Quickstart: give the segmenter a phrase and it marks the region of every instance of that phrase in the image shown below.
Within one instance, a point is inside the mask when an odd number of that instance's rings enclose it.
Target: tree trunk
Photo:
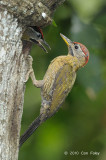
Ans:
[[[22,53],[21,55],[22,50],[22,46],[21,37],[22,28],[19,25],[16,19],[6,11],[0,11],[0,160],[14,160],[18,159],[18,150],[19,140],[20,126],[22,114],[23,107],[24,91],[25,85],[24,87],[24,82],[26,71],[27,66],[26,65],[25,57]]]
[[[18,158],[18,151],[20,132],[22,112],[23,112],[24,95],[25,87],[25,78],[28,70],[27,55],[28,54],[22,53],[22,43],[21,39],[23,30],[24,30],[26,25],[30,25],[32,24],[38,26],[44,26],[50,24],[52,21],[51,17],[53,13],[57,6],[61,4],[64,0],[59,0],[61,1],[55,0],[36,0],[21,0],[23,1],[15,0],[1,0],[0,3],[0,160],[17,160]],[[46,13],[46,17],[43,17],[42,14],[43,12]]]

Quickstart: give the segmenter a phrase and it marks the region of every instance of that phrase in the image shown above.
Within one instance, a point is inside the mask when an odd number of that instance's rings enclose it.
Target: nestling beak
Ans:
[[[44,40],[42,41],[51,51],[51,49],[48,43]]]
[[[73,47],[73,42],[65,36],[64,35],[60,33],[60,35],[65,42],[68,47],[69,52],[73,57],[74,55],[73,54],[72,45]]]
[[[51,49],[49,45],[44,39],[40,39],[39,41],[38,39],[38,44],[47,54],[48,52],[44,46],[42,45],[44,44],[46,46],[50,49]],[[42,44],[42,43],[43,43],[43,44]]]
[[[37,41],[33,39],[29,39],[34,43],[35,43],[47,53],[48,53],[48,52],[44,46],[42,45],[45,44],[49,49],[51,49],[47,42],[46,41],[41,39]],[[43,44],[42,44],[42,43],[43,43]]]

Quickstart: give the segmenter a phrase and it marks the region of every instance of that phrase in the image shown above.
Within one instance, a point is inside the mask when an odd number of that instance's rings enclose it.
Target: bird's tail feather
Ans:
[[[28,139],[39,126],[42,122],[41,117],[41,115],[37,117],[32,123],[22,136],[20,137],[19,148],[21,147],[24,142]]]

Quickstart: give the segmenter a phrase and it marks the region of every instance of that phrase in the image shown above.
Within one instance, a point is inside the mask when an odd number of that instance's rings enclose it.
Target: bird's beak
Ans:
[[[51,49],[48,43],[44,40],[43,39],[43,43],[51,50]]]
[[[30,39],[32,42],[36,44],[41,48],[47,53],[48,53],[48,52],[44,46],[42,45],[45,44],[49,49],[51,49],[47,42],[45,40],[41,40],[43,39],[37,41],[33,39]],[[42,44],[42,43],[43,43],[43,44]]]
[[[64,35],[60,33],[60,35],[65,42],[68,47],[69,53],[73,56],[74,56],[72,48],[73,42],[65,36]]]
[[[60,32],[60,35],[67,45],[68,46],[72,43],[74,43],[72,41],[62,34]]]
[[[46,41],[41,39],[41,40],[38,41],[38,44],[47,54],[48,52],[44,46],[42,45],[44,44],[46,46],[50,49],[51,49],[49,45]],[[43,44],[42,44],[42,43],[43,43]]]

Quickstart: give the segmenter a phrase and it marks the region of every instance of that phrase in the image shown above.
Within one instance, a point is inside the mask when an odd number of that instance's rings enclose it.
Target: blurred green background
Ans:
[[[43,79],[43,77],[51,60],[57,56],[63,55],[67,55],[67,46],[61,38],[59,34],[62,33],[68,37],[73,41],[77,41],[82,43],[86,45],[90,52],[90,56],[89,63],[83,68],[79,70],[77,74],[77,78],[74,86],[71,92],[66,99],[64,103],[58,113],[54,116],[41,125],[25,144],[24,144],[20,150],[19,160],[75,160],[106,160],[106,0],[67,0],[64,4],[57,9],[54,15],[54,21],[56,22],[57,28],[53,25],[47,27],[43,29],[45,40],[48,42],[52,49],[48,54],[44,53],[37,45],[33,46],[31,54],[34,60],[33,62],[33,66],[35,73],[37,79]],[[41,102],[40,89],[33,87],[31,80],[28,80],[26,87],[24,108],[24,112],[22,122],[22,127],[21,134],[25,131],[31,122],[38,116],[40,108]],[[90,151],[100,152],[100,156],[94,155],[90,155]],[[81,155],[81,151],[88,152],[88,155]],[[75,154],[79,153],[79,155]]]

